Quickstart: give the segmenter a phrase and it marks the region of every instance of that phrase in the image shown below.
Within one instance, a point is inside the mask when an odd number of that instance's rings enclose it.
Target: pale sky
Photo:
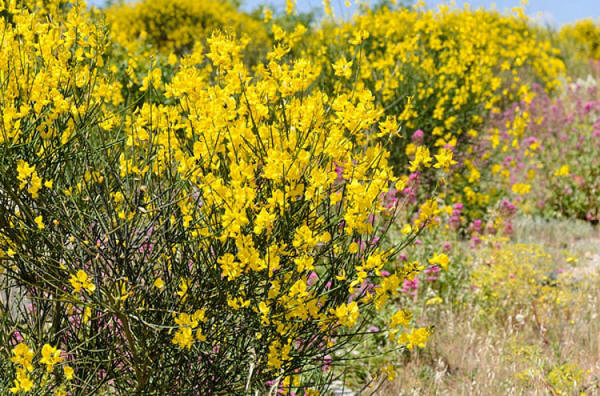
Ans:
[[[529,16],[534,17],[541,16],[543,22],[548,22],[559,25],[572,22],[585,18],[591,18],[600,22],[600,0],[530,0],[526,8],[526,12]],[[501,11],[507,8],[511,8],[519,5],[521,0],[473,0],[469,1],[457,0],[456,4],[462,6],[465,2],[474,7],[482,6],[488,8],[495,4],[497,9]],[[243,8],[248,10],[265,3],[281,10],[285,9],[285,0],[243,0]],[[336,10],[336,14],[347,18],[352,15],[354,9],[348,9],[345,5],[345,0],[330,0]],[[322,0],[296,0],[300,10],[308,10],[314,7],[322,8]],[[446,2],[441,0],[426,0],[426,3],[431,7],[441,3]],[[104,4],[105,0],[87,0],[90,5],[100,5]],[[350,0],[352,4],[357,0]]]
[[[600,22],[600,0],[530,0],[525,9],[528,15],[535,18],[540,14],[543,22],[548,22],[559,25],[572,22],[585,18],[591,18]],[[462,7],[466,2],[474,8],[481,6],[488,8],[495,4],[497,9],[502,11],[506,8],[512,8],[520,5],[520,0],[499,0],[495,1],[487,0],[474,0],[468,1],[456,0],[456,4]],[[281,9],[285,9],[285,0],[244,0],[244,8],[251,9],[257,5],[267,3],[272,5]],[[352,13],[345,5],[345,0],[330,0],[339,15],[340,11],[342,16],[346,17]],[[307,10],[313,7],[322,7],[322,0],[298,0],[297,2],[299,9]],[[434,0],[426,0],[426,4],[431,7],[441,3],[446,3],[446,1]],[[356,0],[350,0],[352,4]]]

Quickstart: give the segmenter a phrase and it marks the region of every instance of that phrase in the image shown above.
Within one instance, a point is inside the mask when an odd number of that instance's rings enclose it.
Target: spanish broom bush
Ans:
[[[327,389],[337,372],[323,368],[343,366],[347,349],[364,336],[371,314],[383,307],[405,279],[412,279],[423,267],[417,262],[398,262],[393,259],[424,228],[436,225],[439,211],[435,198],[412,204],[396,198],[395,191],[403,189],[408,179],[394,176],[387,151],[372,138],[395,132],[371,93],[359,85],[353,94],[326,95],[315,82],[322,70],[307,59],[287,57],[278,45],[252,73],[242,61],[245,42],[217,32],[177,63],[172,75],[150,68],[140,85],[122,86],[123,74],[111,63],[109,33],[82,3],[28,5],[13,1],[1,12],[0,71],[2,123],[0,127],[0,202],[1,338],[2,392],[42,394],[236,394],[294,390],[309,393]],[[385,328],[399,345],[423,347],[431,330],[413,327],[410,312],[399,309]],[[406,220],[405,213],[417,213],[400,241],[386,237],[391,227]],[[435,167],[447,172],[452,158],[450,153],[436,158]],[[136,90],[124,100],[123,91]],[[295,36],[285,36],[291,46]]]

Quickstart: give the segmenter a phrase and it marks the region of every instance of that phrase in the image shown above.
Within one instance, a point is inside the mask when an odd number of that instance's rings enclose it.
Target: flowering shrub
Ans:
[[[600,59],[600,26],[591,19],[584,19],[572,24],[565,25],[560,29],[559,36],[561,39],[575,45],[577,51],[577,55],[586,60],[591,59]]]
[[[278,45],[252,74],[243,62],[244,43],[218,33],[177,62],[173,75],[151,67],[139,85],[122,86],[124,75],[111,64],[107,31],[94,23],[84,4],[74,3],[65,14],[49,19],[42,4],[29,9],[14,4],[2,14],[3,41],[0,47],[0,77],[3,85],[0,190],[0,266],[6,299],[2,299],[2,360],[12,392],[70,393],[207,394],[327,389],[332,375],[321,368],[343,365],[344,355],[337,354],[359,341],[374,312],[383,308],[405,280],[411,280],[423,267],[417,262],[395,262],[394,257],[421,231],[438,223],[437,199],[409,204],[394,196],[409,181],[395,177],[388,163],[389,153],[379,144],[371,144],[369,136],[391,130],[370,92],[359,85],[353,95],[326,96],[315,84],[322,70],[306,59],[285,57]],[[423,348],[431,331],[413,326],[410,313],[400,308],[384,328],[399,346]],[[445,172],[452,153],[446,153],[427,163]],[[404,238],[391,240],[386,233],[398,221],[402,226]],[[279,37],[289,45],[303,32]],[[401,210],[416,214],[406,225]],[[417,171],[422,163],[406,164]]]
[[[482,10],[460,9],[441,6],[436,10],[402,8],[394,10],[385,7],[338,26],[325,25],[307,44],[307,52],[323,64],[326,73],[321,83],[332,93],[352,92],[356,82],[368,88],[389,118],[390,127],[396,134],[381,136],[390,149],[392,165],[397,165],[397,173],[403,173],[408,160],[425,164],[421,171],[411,170],[411,183],[404,196],[412,196],[421,190],[430,191],[439,179],[429,168],[429,156],[444,155],[444,150],[452,150],[457,163],[453,168],[453,174],[445,189],[447,204],[459,202],[467,206],[462,214],[471,220],[479,218],[500,199],[500,194],[480,186],[480,164],[478,160],[488,155],[479,144],[490,112],[502,110],[514,101],[531,98],[530,83],[535,80],[551,92],[560,86],[558,79],[564,71],[564,66],[555,49],[531,25],[520,9],[514,9],[511,16]]]
[[[600,163],[598,157],[600,150],[600,105],[597,85],[586,86],[575,84],[567,87],[562,97],[552,98],[538,86],[534,88],[535,96],[531,101],[518,103],[496,118],[496,128],[492,128],[489,137],[493,161],[486,169],[491,170],[490,179],[503,185],[503,189],[523,203],[522,207],[529,212],[537,211],[550,217],[559,216],[574,217],[594,222],[598,221],[600,206],[599,196],[600,186]]]
[[[234,33],[248,35],[252,37],[257,48],[268,42],[266,32],[259,22],[245,14],[237,11],[231,3],[226,1],[202,0],[143,0],[138,2],[116,4],[107,9],[105,13],[107,21],[111,28],[111,34],[115,42],[132,51],[143,45],[149,45],[156,51],[167,54],[174,53],[181,54],[192,49],[195,43],[204,39],[210,35],[213,30],[225,28]]]

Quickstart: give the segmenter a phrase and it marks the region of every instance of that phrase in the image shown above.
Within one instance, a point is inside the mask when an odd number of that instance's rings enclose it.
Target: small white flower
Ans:
[[[515,316],[515,320],[521,325],[523,325],[525,321],[525,316],[522,314],[520,313]]]

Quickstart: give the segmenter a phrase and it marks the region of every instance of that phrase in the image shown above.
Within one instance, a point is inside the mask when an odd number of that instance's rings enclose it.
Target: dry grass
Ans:
[[[600,232],[586,223],[557,221],[548,223],[540,221],[521,219],[516,226],[516,242],[540,244],[552,257],[551,261],[554,268],[560,268],[568,282],[564,286],[568,291],[568,304],[564,305],[558,301],[542,308],[536,301],[497,301],[503,308],[499,310],[488,309],[473,298],[460,305],[445,304],[430,312],[421,320],[436,326],[436,331],[425,350],[414,352],[404,368],[399,371],[395,380],[379,390],[380,395],[600,395],[600,282],[597,275],[600,264]]]
[[[514,227],[515,231],[514,240],[523,243],[532,243],[540,245],[560,262],[567,253],[589,261],[592,257],[600,255],[600,227],[590,225],[589,223],[578,220],[559,220],[549,221],[538,218],[520,218],[515,222]]]

